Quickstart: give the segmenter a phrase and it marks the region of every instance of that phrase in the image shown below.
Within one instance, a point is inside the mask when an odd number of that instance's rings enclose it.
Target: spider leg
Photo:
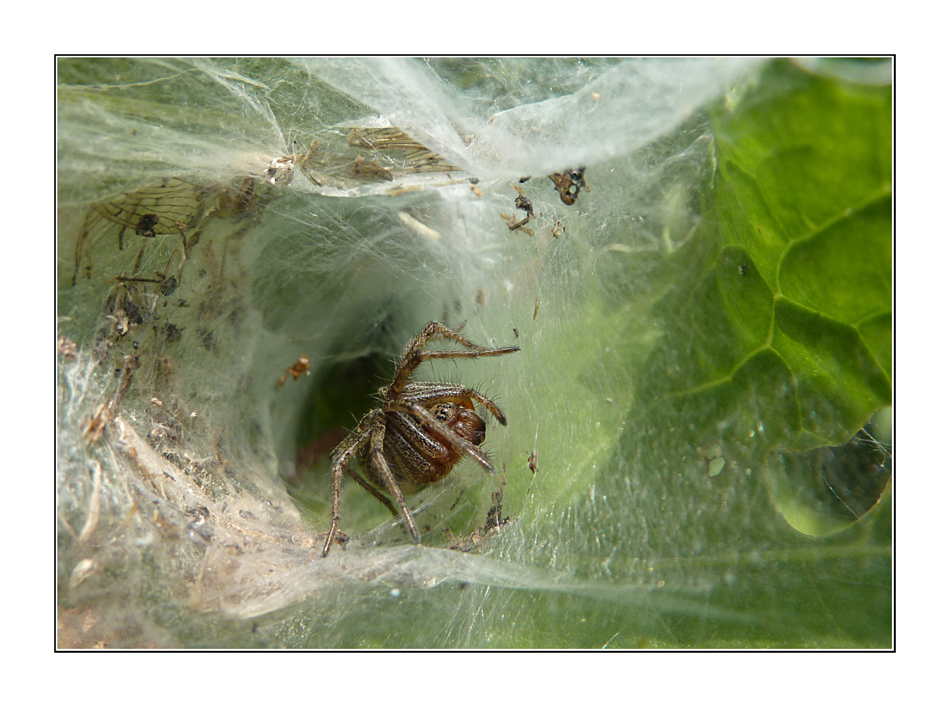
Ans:
[[[414,370],[423,362],[430,359],[453,358],[474,358],[501,355],[518,351],[520,347],[485,348],[463,337],[440,322],[430,321],[419,334],[413,338],[407,345],[397,369],[397,373],[390,387],[390,397],[394,398],[401,392]],[[471,350],[465,351],[423,351],[424,348],[431,340],[450,339]]]
[[[490,473],[495,473],[495,468],[485,453],[477,446],[455,434],[452,430],[429,411],[417,403],[411,403],[408,408],[415,416],[437,432],[457,451],[469,455]]]
[[[329,551],[340,521],[341,489],[344,470],[352,477],[353,473],[349,468],[350,461],[359,448],[365,444],[375,423],[379,422],[378,416],[375,411],[365,415],[355,430],[339,444],[331,455],[332,461],[331,526],[322,553],[322,557],[326,557]]]
[[[394,516],[398,516],[399,512],[395,508],[390,500],[374,487],[360,475],[355,472],[348,464],[343,470],[363,488],[370,493],[388,508]]]
[[[404,496],[391,471],[383,453],[383,444],[386,432],[385,425],[380,425],[372,429],[371,445],[373,462],[379,474],[385,482],[388,489],[396,501],[396,503],[401,511],[408,530],[414,543],[421,543],[420,537],[406,503]]]
[[[322,557],[326,557],[329,551],[339,523],[340,517],[340,496],[342,481],[342,470],[346,467],[346,462],[338,462],[334,464],[332,471],[332,480],[331,525],[322,552]]]
[[[474,399],[489,411],[503,426],[507,426],[507,421],[505,416],[499,407],[490,399],[475,390],[470,388],[465,388],[460,394]]]
[[[488,410],[502,425],[507,425],[506,417],[499,407],[492,400],[476,390],[453,384],[429,383],[410,383],[405,389],[402,397],[405,402],[425,402],[431,400],[438,400],[454,398],[472,398]]]

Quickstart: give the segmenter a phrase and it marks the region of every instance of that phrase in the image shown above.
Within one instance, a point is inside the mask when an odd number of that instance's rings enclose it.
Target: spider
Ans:
[[[491,474],[495,467],[479,446],[485,439],[486,423],[474,410],[475,401],[486,409],[503,425],[508,424],[504,414],[492,400],[476,390],[457,384],[408,381],[414,371],[425,360],[452,358],[475,358],[519,352],[519,346],[488,348],[477,345],[441,323],[434,321],[428,323],[420,333],[408,342],[390,385],[380,388],[378,394],[382,404],[365,415],[356,428],[332,451],[332,521],[322,555],[326,556],[336,535],[340,519],[340,495],[344,471],[397,516],[401,513],[413,542],[420,543],[420,538],[404,497],[446,476],[465,454],[470,456]],[[428,342],[449,338],[469,350],[425,351]],[[366,480],[349,466],[356,456]],[[382,493],[388,491],[395,503]]]

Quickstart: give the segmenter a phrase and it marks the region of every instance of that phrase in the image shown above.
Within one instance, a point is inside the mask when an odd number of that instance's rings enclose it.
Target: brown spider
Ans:
[[[488,348],[477,345],[439,322],[432,321],[407,344],[391,384],[378,390],[381,406],[366,414],[355,429],[332,452],[332,521],[322,555],[326,556],[336,535],[340,517],[340,494],[344,471],[397,516],[401,513],[413,542],[420,543],[420,538],[403,495],[415,493],[425,485],[443,479],[466,453],[492,474],[494,468],[487,455],[478,447],[485,439],[486,422],[474,412],[474,402],[481,404],[503,425],[507,424],[505,416],[494,402],[474,389],[455,384],[426,382],[409,382],[410,376],[422,362],[432,359],[496,356],[518,351],[519,347]],[[432,340],[451,339],[470,350],[424,351],[425,346]],[[350,463],[355,455],[368,481],[351,469]],[[395,506],[379,489],[388,491],[395,501]]]

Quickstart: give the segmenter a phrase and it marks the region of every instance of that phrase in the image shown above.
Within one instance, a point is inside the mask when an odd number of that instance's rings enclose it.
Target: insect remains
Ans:
[[[413,542],[420,543],[420,537],[404,498],[427,485],[444,478],[465,455],[470,456],[491,474],[495,469],[489,458],[478,446],[485,440],[486,423],[475,411],[475,402],[483,407],[503,425],[508,424],[504,414],[493,401],[475,389],[456,384],[428,382],[409,382],[413,372],[424,361],[436,359],[465,358],[471,359],[508,354],[520,350],[515,346],[489,348],[478,345],[441,323],[432,321],[407,344],[391,384],[378,390],[381,406],[366,414],[355,429],[331,452],[332,470],[331,525],[322,553],[325,558],[338,531],[343,473],[347,474],[397,516],[401,513]],[[431,342],[446,339],[454,341],[467,349],[426,351],[425,347]],[[350,466],[355,456],[364,474],[358,473]]]
[[[286,368],[286,374],[280,376],[277,383],[278,387],[283,386],[286,381],[288,373],[294,380],[298,380],[303,375],[310,375],[309,369],[311,365],[310,359],[304,354],[295,362],[293,366]]]
[[[584,174],[586,170],[585,166],[573,169],[569,169],[564,173],[553,173],[548,176],[553,182],[562,202],[567,205],[572,205],[576,202],[581,188],[589,192],[590,188],[587,186]]]
[[[513,521],[510,517],[501,518],[504,492],[506,484],[506,469],[503,465],[504,472],[502,482],[498,489],[492,493],[492,502],[487,514],[485,525],[477,527],[469,536],[455,537],[447,527],[444,532],[448,540],[447,549],[463,552],[471,552],[499,533]]]

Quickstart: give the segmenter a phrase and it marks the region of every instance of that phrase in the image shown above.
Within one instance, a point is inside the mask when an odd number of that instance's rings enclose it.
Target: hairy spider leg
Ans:
[[[494,473],[495,469],[488,457],[479,447],[460,437],[428,410],[417,403],[411,403],[406,407],[415,416],[436,431],[460,454],[467,454],[474,459],[490,473]]]
[[[474,389],[454,384],[450,384],[419,382],[420,383],[408,383],[401,396],[402,400],[407,403],[416,402],[422,403],[440,401],[452,401],[457,398],[467,398],[474,399],[484,407],[503,425],[507,425],[506,417],[497,405],[491,399]]]
[[[405,521],[407,528],[414,543],[419,544],[421,540],[401,490],[393,475],[385,458],[383,450],[383,445],[386,433],[385,425],[377,425],[372,431],[372,436],[371,440],[373,460],[377,470],[385,482],[388,489],[395,499]]]
[[[355,430],[347,436],[337,449],[343,448],[342,452],[333,459],[332,474],[331,515],[331,526],[322,553],[322,557],[326,557],[329,551],[337,529],[340,519],[341,492],[343,472],[345,468],[351,476],[349,465],[350,461],[359,448],[365,444],[370,438],[370,432],[381,414],[377,409],[364,416]]]
[[[397,369],[397,373],[389,389],[390,399],[397,397],[402,391],[415,369],[425,360],[447,358],[474,358],[506,354],[520,350],[519,347],[486,348],[476,344],[453,331],[440,322],[430,321],[420,334],[413,338],[407,345]],[[445,339],[450,339],[471,350],[467,351],[423,351],[424,347],[432,340]]]
[[[360,475],[354,471],[349,464],[343,470],[363,488],[374,496],[378,500],[382,503],[389,509],[393,516],[398,516],[399,512],[388,498],[382,494],[379,490],[374,487]]]

